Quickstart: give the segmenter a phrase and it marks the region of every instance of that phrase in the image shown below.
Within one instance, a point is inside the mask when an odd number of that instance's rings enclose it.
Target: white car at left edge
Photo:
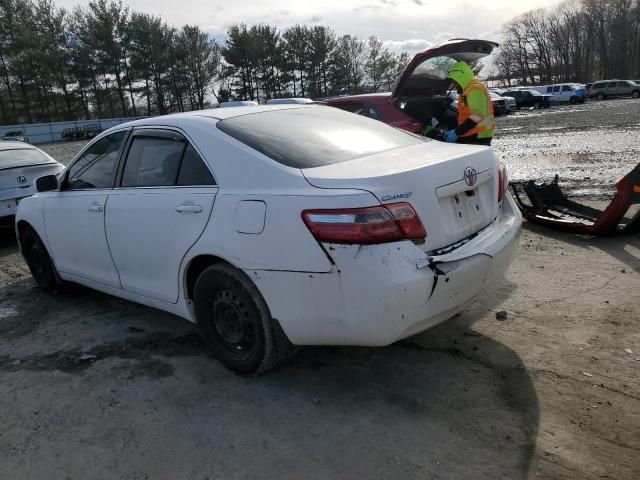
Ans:
[[[0,141],[0,225],[12,225],[19,201],[31,195],[36,192],[36,180],[40,177],[60,174],[65,167],[41,150],[29,144],[16,141]]]

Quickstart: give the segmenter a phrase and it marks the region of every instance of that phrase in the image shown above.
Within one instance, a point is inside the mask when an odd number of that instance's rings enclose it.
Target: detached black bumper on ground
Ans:
[[[552,183],[537,184],[532,180],[511,183],[511,188],[515,199],[525,218],[532,222],[541,224],[555,229],[572,233],[585,234],[596,236],[624,232],[640,232],[640,210],[630,220],[624,217],[633,204],[640,204],[640,163],[617,183],[617,193],[609,205],[603,211],[577,203],[567,198],[560,188],[557,175]],[[525,194],[529,202],[524,200]]]

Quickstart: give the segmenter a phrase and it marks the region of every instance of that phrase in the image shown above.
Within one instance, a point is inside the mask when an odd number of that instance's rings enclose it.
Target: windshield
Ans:
[[[39,150],[33,149],[8,149],[4,150],[0,150],[0,169],[13,168],[50,163],[53,161]]]
[[[334,164],[393,149],[422,143],[429,140],[423,137],[415,136],[381,122],[332,107],[313,107],[285,110],[269,111],[248,115],[242,115],[219,121],[216,126],[223,132],[281,164],[295,168],[310,168]]]

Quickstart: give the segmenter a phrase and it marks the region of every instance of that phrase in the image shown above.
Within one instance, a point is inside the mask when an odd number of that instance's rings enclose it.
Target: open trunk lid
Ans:
[[[369,191],[383,204],[402,202],[409,202],[418,214],[427,232],[426,242],[420,247],[427,252],[451,245],[470,236],[490,224],[498,215],[498,162],[490,148],[467,145],[454,145],[438,142],[429,142],[424,144],[391,150],[345,162],[322,167],[302,169],[302,173],[310,184],[319,188],[349,188]]]
[[[392,95],[393,100],[403,97],[421,94],[435,95],[445,93],[451,82],[447,77],[449,67],[456,61],[473,62],[490,54],[499,45],[494,42],[483,40],[453,39],[416,54],[396,80]],[[426,63],[429,59],[440,56],[449,57],[450,62],[435,62],[434,64]]]

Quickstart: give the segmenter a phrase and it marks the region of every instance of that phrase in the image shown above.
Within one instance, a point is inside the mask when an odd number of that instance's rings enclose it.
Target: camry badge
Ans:
[[[382,201],[386,201],[400,199],[407,199],[411,197],[412,196],[412,192],[401,192],[403,193],[387,194],[383,195],[382,197]]]
[[[476,169],[472,167],[467,167],[464,171],[464,177],[465,183],[469,186],[473,186],[477,182],[477,178],[478,174]]]

